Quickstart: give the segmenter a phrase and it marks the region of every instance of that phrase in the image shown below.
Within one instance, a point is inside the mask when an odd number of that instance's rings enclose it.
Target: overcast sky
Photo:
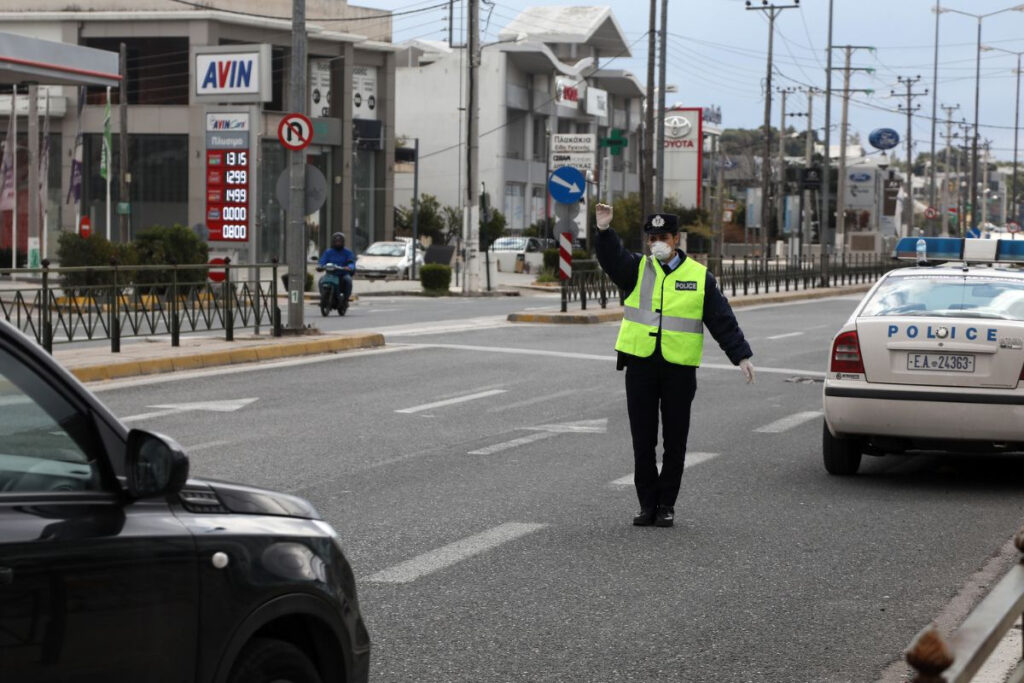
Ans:
[[[720,105],[724,126],[751,128],[762,124],[768,24],[764,11],[746,11],[743,0],[669,0],[667,82],[680,90],[668,102],[692,106]],[[907,100],[890,96],[892,89],[905,91],[896,78],[922,76],[913,91],[930,93],[913,101],[921,107],[913,122],[914,154],[930,151],[935,0],[834,0],[834,45],[854,44],[875,47],[875,51],[855,51],[852,65],[876,69],[873,74],[855,71],[851,87],[874,90],[874,95],[854,94],[850,109],[851,132],[859,132],[866,144],[868,132],[878,127],[893,127],[905,136],[906,118],[896,107]],[[802,0],[800,8],[782,11],[776,22],[773,86],[824,86],[829,0]],[[938,105],[961,105],[953,117],[973,122],[977,19],[945,12],[940,18]],[[980,135],[992,141],[993,157],[1012,160],[1017,57],[1001,52],[981,52]],[[355,0],[356,4],[409,13],[394,17],[395,42],[416,38],[446,40],[449,13],[446,8],[422,9],[442,4],[444,0]],[[643,83],[646,79],[648,3],[643,0],[613,0],[595,5],[610,5],[629,43],[633,44],[632,58],[619,58],[608,66],[631,69]],[[1010,51],[1024,51],[1024,12],[1011,11],[982,20],[982,44]],[[496,40],[499,31],[529,5],[584,5],[589,3],[554,0],[540,3],[498,0],[492,5],[483,4],[484,41]],[[975,13],[988,13],[1015,6],[1013,0],[942,0],[943,7]],[[806,111],[807,101],[803,93],[788,96],[787,111]],[[815,127],[824,125],[824,98],[814,98]],[[835,96],[832,107],[833,139],[838,122],[841,99]],[[773,97],[772,125],[778,126],[779,97]],[[456,2],[456,25],[459,32],[464,2]],[[790,118],[789,125],[806,127],[806,118]],[[843,65],[843,51],[835,50],[834,66]],[[842,74],[834,74],[833,88],[841,88]],[[940,134],[936,148],[943,149]]]

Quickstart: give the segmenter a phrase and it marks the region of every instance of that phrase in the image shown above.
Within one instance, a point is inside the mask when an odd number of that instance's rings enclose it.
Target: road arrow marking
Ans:
[[[560,434],[579,433],[607,433],[608,418],[557,424],[543,425],[525,428],[536,433],[508,441],[492,445],[468,452],[469,455],[489,455],[549,438]]]
[[[181,413],[195,411],[218,412],[235,412],[257,401],[257,397],[231,400],[196,402],[192,403],[174,404],[152,405],[146,407],[159,409],[153,412],[127,416],[119,419],[123,422],[151,419]]]
[[[503,544],[535,532],[549,526],[545,524],[525,523],[506,523],[488,530],[422,554],[416,557],[371,575],[364,581],[376,583],[408,583],[429,574],[445,569],[465,560],[493,549]]]
[[[718,457],[719,453],[696,452],[686,453],[684,469],[685,470]],[[634,475],[630,474],[611,482],[608,486],[614,488],[630,487],[634,485]],[[659,473],[661,469],[660,461],[657,466],[658,466]]]
[[[544,425],[526,428],[534,431],[538,431],[558,433],[607,433],[608,418],[600,418],[602,419],[588,420],[569,423]]]
[[[573,193],[576,194],[580,193],[581,191],[579,187],[576,183],[571,183],[560,176],[556,174],[552,176],[552,182],[568,189]]]

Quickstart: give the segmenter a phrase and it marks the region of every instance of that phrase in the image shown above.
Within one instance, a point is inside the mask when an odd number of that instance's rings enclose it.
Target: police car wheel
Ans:
[[[862,445],[860,441],[855,439],[840,439],[832,435],[827,424],[823,422],[823,458],[825,468],[829,474],[839,476],[849,476],[857,473],[862,458]]]

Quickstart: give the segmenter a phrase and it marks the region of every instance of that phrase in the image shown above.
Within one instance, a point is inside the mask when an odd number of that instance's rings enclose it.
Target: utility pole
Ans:
[[[774,29],[774,23],[776,18],[783,10],[791,8],[799,8],[799,0],[793,0],[794,4],[787,5],[764,4],[760,6],[754,6],[750,0],[746,1],[746,10],[755,10],[765,12],[769,20],[769,30],[767,54],[766,77],[764,88],[765,98],[765,104],[763,128],[764,138],[761,175],[761,258],[766,268],[768,255],[768,232],[772,214],[770,201],[771,137],[772,73]]]
[[[645,120],[643,135],[643,142],[642,173],[640,181],[643,216],[649,215],[652,211],[653,199],[652,184],[653,174],[654,120],[655,98],[654,100],[655,86],[656,38],[657,32],[657,0],[650,0],[648,43],[647,83]]]
[[[128,206],[130,201],[128,187],[128,157],[127,120],[128,116],[127,105],[127,51],[125,42],[120,42],[120,69],[121,79],[119,87],[119,203]],[[120,238],[122,243],[127,243],[129,239],[129,216],[126,212],[118,210],[118,214]]]
[[[791,117],[806,117],[807,123],[805,138],[805,168],[810,169],[813,162],[813,148],[814,144],[813,123],[813,103],[814,95],[820,91],[812,87],[800,90],[806,94],[808,107],[806,112],[795,112],[787,115]],[[800,189],[801,194],[800,227],[798,235],[796,254],[797,258],[801,257],[803,248],[811,234],[811,218],[812,212],[811,191],[802,187]]]
[[[778,234],[782,234],[785,221],[785,207],[786,193],[785,170],[786,110],[787,95],[796,91],[796,87],[780,87],[776,90],[780,95],[780,119],[778,153],[778,179],[776,197],[777,220]]]
[[[664,174],[665,152],[665,127],[666,95],[667,30],[668,0],[661,0],[661,21],[659,37],[660,46],[657,139],[657,157],[656,196],[655,203],[658,211],[662,211],[664,207]],[[703,141],[697,143],[702,145]]]
[[[481,51],[479,45],[479,16],[480,0],[468,0],[468,28],[467,33],[468,71],[467,190],[464,214],[467,222],[466,259],[466,270],[464,278],[464,293],[475,293],[480,291],[479,234],[479,129],[479,99],[478,76]]]
[[[940,0],[936,0],[934,11],[935,15],[935,31],[933,65],[931,134],[930,159],[931,168],[929,192],[929,205],[937,209],[936,198],[936,143],[938,72],[939,33],[939,21],[941,10]],[[938,232],[935,228],[934,219],[928,219],[930,227],[929,234],[934,235]],[[939,217],[941,225],[945,226],[945,218],[940,208]]]
[[[952,115],[961,105],[942,105],[941,108],[945,113],[946,132],[945,137],[945,165],[944,181],[942,187],[942,198],[940,212],[941,214],[942,226],[941,232],[942,236],[949,236],[948,207],[949,202],[948,191],[950,160],[950,143],[953,137],[952,128],[953,124]],[[959,188],[959,177],[956,182]]]
[[[306,233],[304,209],[305,199],[305,151],[289,151],[289,200],[286,245],[286,258],[288,265],[288,328],[297,334],[304,326],[304,307],[303,294],[306,276]],[[304,113],[306,109],[306,66],[307,60],[306,11],[305,0],[293,0],[292,38],[290,74],[289,105],[291,112]]]
[[[39,155],[40,151],[39,136],[38,105],[38,84],[30,83],[28,87],[28,165],[28,222],[26,235],[29,254],[31,251],[31,240],[41,236],[40,227],[40,204],[38,200],[39,184]],[[17,155],[16,135],[14,139],[7,142],[13,149]],[[30,254],[27,267],[33,267],[33,260]],[[17,252],[17,243],[12,241],[12,251]],[[11,116],[17,116],[16,108],[12,108]],[[17,178],[15,174],[15,192],[17,188]]]
[[[721,140],[721,134],[714,137],[715,183],[715,202],[713,207],[714,215],[713,219],[715,243],[714,248],[714,254],[719,260],[721,267],[724,249],[724,225],[723,221],[724,203],[724,163]]]
[[[913,114],[920,109],[920,105],[913,105],[913,98],[928,95],[928,88],[921,92],[913,92],[913,86],[922,79],[919,75],[912,78],[905,78],[899,75],[897,79],[898,83],[906,87],[906,93],[900,96],[906,97],[906,105],[900,104],[899,109],[906,112],[907,119],[906,150],[907,175],[906,196],[906,204],[904,208],[906,225],[906,236],[912,235],[913,227],[913,193],[912,180],[913,176],[912,157],[913,142],[912,137],[912,122]],[[891,95],[895,96],[896,92],[891,90]]]
[[[969,151],[971,147],[971,134],[972,128],[966,121],[962,121],[958,124],[961,128],[961,136],[963,141],[963,145],[957,159],[958,168],[957,171],[959,176],[961,172],[959,167],[961,158],[967,163]],[[967,210],[971,195],[970,190],[967,186],[967,182],[960,182],[959,185],[963,188],[961,194],[962,210],[959,214],[960,218],[960,235],[965,237],[969,224],[967,217]],[[969,178],[969,182],[974,180],[974,175],[973,170],[966,172]],[[973,213],[974,207],[971,207]]]
[[[831,209],[831,155],[830,151],[831,123],[831,109],[833,58],[833,8],[834,0],[829,0],[826,57],[826,80],[825,103],[824,141],[823,169],[821,199],[822,203],[819,218],[819,243],[822,248],[822,254],[827,253],[824,248],[826,244],[834,244],[834,234],[832,230],[833,215]]]
[[[982,187],[978,189],[978,200],[980,204],[981,220],[980,225],[983,230],[987,222],[988,206],[989,180],[989,153],[991,140],[986,139],[983,144],[984,155],[980,174]]]
[[[869,89],[850,89],[851,71],[864,71],[872,74],[874,69],[868,68],[851,66],[851,59],[854,52],[862,49],[873,50],[873,47],[865,46],[845,45],[832,47],[844,50],[845,57],[843,71],[843,84],[842,106],[840,130],[840,147],[838,177],[835,243],[836,252],[841,253],[845,250],[846,230],[845,209],[846,201],[846,164],[848,135],[847,131],[850,93],[862,92],[870,95],[873,91]]]

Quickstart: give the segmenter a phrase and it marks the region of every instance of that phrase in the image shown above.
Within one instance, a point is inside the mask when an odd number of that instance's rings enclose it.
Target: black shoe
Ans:
[[[642,508],[639,514],[634,517],[632,522],[634,526],[652,526],[655,522],[656,512],[654,508]]]
[[[671,527],[674,523],[674,510],[672,506],[659,505],[656,512],[654,522],[655,526],[662,527]]]

